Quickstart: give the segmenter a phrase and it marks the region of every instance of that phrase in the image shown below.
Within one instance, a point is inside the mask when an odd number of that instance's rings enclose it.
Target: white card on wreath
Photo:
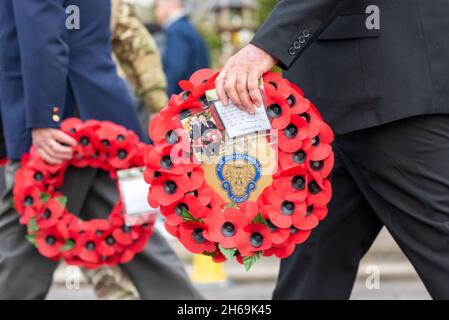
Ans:
[[[206,95],[209,102],[213,103],[217,114],[226,130],[227,135],[231,138],[233,138],[261,131],[270,130],[272,127],[266,112],[265,106],[263,103],[260,107],[255,106],[255,114],[252,115],[246,112],[241,110],[235,105],[231,103],[230,105],[224,106],[222,102],[218,100],[215,88],[214,90],[206,91]]]
[[[159,211],[159,208],[154,208],[149,205],[147,198],[149,185],[145,181],[143,177],[144,167],[140,167],[138,168],[134,168],[118,171],[117,173],[121,197],[124,205],[126,225],[132,225],[141,224],[147,222],[150,216],[156,215]]]

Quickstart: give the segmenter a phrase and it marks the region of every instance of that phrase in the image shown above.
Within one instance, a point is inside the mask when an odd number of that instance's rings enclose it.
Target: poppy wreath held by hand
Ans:
[[[165,217],[165,226],[169,233],[176,237],[192,253],[210,255],[215,262],[223,262],[229,259],[235,259],[249,268],[262,256],[275,256],[285,258],[292,254],[296,246],[304,242],[328,213],[327,206],[332,194],[329,178],[334,162],[334,156],[332,148],[333,132],[310,101],[305,98],[301,90],[277,73],[268,73],[263,76],[264,96],[267,112],[273,131],[277,131],[277,165],[272,175],[272,184],[262,190],[256,200],[237,203],[224,198],[206,181],[204,167],[192,160],[193,154],[188,135],[184,129],[181,120],[206,108],[208,104],[205,93],[214,88],[217,75],[205,68],[197,72],[187,81],[181,81],[182,94],[172,96],[167,106],[150,122],[149,133],[155,145],[145,152],[145,179],[150,185],[148,200],[153,207],[159,205],[161,212]]]
[[[143,153],[146,145],[140,142],[138,136],[133,132],[111,122],[90,120],[85,122],[71,117],[61,124],[61,130],[75,139],[78,143],[74,150],[72,159],[57,165],[49,165],[41,159],[34,148],[22,158],[21,167],[16,174],[14,190],[14,206],[20,216],[20,223],[27,226],[27,238],[38,250],[42,255],[55,261],[63,259],[67,264],[82,266],[88,268],[95,268],[105,265],[112,266],[130,261],[135,255],[143,250],[152,234],[154,220],[149,220],[146,224],[129,226],[125,223],[124,206],[120,198],[113,208],[107,219],[96,219],[84,221],[69,211],[66,206],[68,199],[58,191],[64,181],[64,174],[69,166],[81,168],[89,167],[98,168],[108,172],[113,180],[117,178],[117,170],[143,166]]]

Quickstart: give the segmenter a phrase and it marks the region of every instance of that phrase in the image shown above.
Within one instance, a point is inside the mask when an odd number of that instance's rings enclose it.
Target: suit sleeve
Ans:
[[[313,40],[317,37],[332,20],[342,0],[280,0],[273,10],[271,14],[257,32],[251,43],[267,52],[278,60],[281,67],[287,70]]]
[[[65,102],[68,78],[69,48],[66,39],[67,35],[66,20],[68,16],[65,11],[64,0],[13,0],[13,6],[21,54],[22,71],[26,105],[26,124],[28,128],[42,128],[59,127],[58,121],[51,119],[54,113],[63,113]]]
[[[183,35],[181,32],[172,31],[167,35],[165,52],[163,62],[166,75],[167,79],[167,90],[168,96],[179,93],[178,82],[184,78],[187,71],[188,67],[190,63],[189,61],[190,53],[188,40]]]

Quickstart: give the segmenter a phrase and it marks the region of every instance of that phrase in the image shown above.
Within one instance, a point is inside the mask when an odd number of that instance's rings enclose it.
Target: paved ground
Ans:
[[[356,284],[353,291],[352,299],[430,299],[429,295],[420,281],[414,269],[394,243],[388,233],[382,232],[369,254],[365,257],[361,264]],[[270,299],[274,286],[277,274],[278,266],[278,260],[265,259],[259,263],[248,273],[239,265],[234,263],[227,264],[225,268],[229,280],[226,286],[199,286],[200,290],[207,299]],[[78,290],[70,290],[65,288],[64,269],[60,268],[55,277],[55,283],[47,299],[95,299],[95,295],[89,285],[82,281]],[[185,262],[188,272],[192,272],[191,257],[173,241],[174,248]]]
[[[381,284],[380,290],[367,290],[363,282],[358,282],[354,289],[352,299],[409,299],[415,300],[426,299],[430,299],[423,285],[418,281],[414,280],[389,281]],[[270,299],[272,291],[275,283],[271,281],[269,282],[245,283],[232,283],[225,287],[221,288],[199,288],[207,299],[240,299],[244,300],[263,299]],[[96,298],[93,292],[87,285],[82,285],[80,290],[68,290],[60,285],[54,285],[47,299],[68,299],[72,300],[83,299],[91,300]]]
[[[369,254],[363,261],[359,271],[359,275],[353,292],[352,299],[429,299],[430,297],[411,266],[386,232],[382,232]],[[226,265],[226,273],[231,280],[225,287],[198,287],[207,299],[270,299],[274,286],[277,273],[277,261],[264,260],[262,263],[258,263],[248,274],[238,265],[232,264]],[[95,295],[89,285],[84,282],[80,282],[80,288],[71,290],[66,288],[64,278],[64,268],[62,267],[55,275],[54,284],[47,299],[68,299],[72,300],[83,299],[95,299]],[[368,289],[366,285],[367,279],[371,280],[370,276],[374,273],[379,270],[379,289]],[[192,269],[189,259],[189,255],[174,243],[174,248],[186,262],[187,268],[191,273]]]

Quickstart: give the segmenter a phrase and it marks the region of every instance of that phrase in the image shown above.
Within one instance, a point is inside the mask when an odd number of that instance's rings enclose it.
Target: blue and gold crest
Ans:
[[[260,179],[261,173],[261,164],[257,159],[246,154],[240,154],[237,153],[225,156],[221,158],[216,167],[216,172],[221,184],[222,188],[227,191],[229,199],[235,203],[239,204],[245,201],[249,198],[251,192],[256,189],[256,182]]]

